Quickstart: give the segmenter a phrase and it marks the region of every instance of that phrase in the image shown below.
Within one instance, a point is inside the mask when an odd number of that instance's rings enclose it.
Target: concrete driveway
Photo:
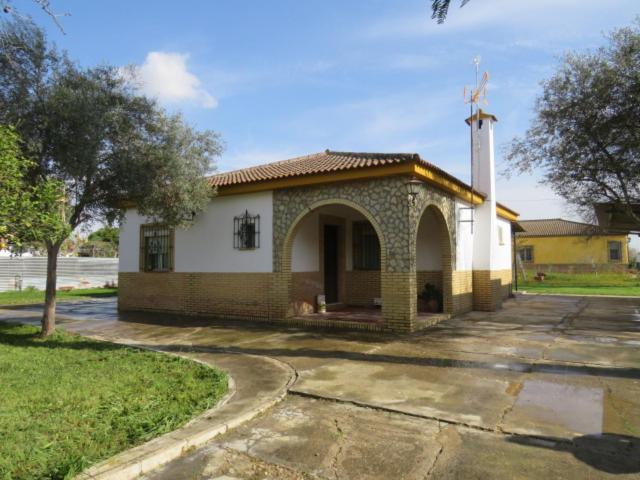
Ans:
[[[271,411],[148,476],[154,479],[199,478],[340,478],[387,479],[408,478],[640,478],[640,299],[521,296],[496,313],[471,313],[443,323],[421,333],[400,338],[339,331],[281,330],[268,325],[136,314],[118,317],[112,300],[90,305],[77,304],[61,307],[67,329],[108,339],[126,339],[183,350],[191,348],[268,356],[291,364],[299,374],[286,399]],[[83,320],[83,310],[95,313]]]

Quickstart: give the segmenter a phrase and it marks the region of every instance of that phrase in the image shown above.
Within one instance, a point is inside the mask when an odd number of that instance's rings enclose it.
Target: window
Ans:
[[[526,262],[530,263],[533,262],[533,246],[525,246],[518,249],[518,253],[522,262]]]
[[[259,248],[260,220],[260,215],[251,216],[247,210],[243,215],[234,217],[234,248],[243,250]]]
[[[353,266],[354,270],[376,270],[380,269],[380,246],[377,234],[369,222],[364,221],[362,222],[353,222]]]
[[[173,243],[174,235],[172,229],[164,225],[159,225],[142,225],[140,233],[140,267],[142,271],[149,272],[167,272],[173,270]]]
[[[608,244],[609,260],[614,262],[622,260],[622,245],[620,241],[609,241]]]
[[[498,226],[498,232],[497,230],[499,245],[504,245],[504,230],[502,226]]]

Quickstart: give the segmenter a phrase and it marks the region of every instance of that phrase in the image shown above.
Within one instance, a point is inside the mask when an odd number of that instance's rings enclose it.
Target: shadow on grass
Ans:
[[[75,292],[69,295],[63,295],[59,296],[60,299],[81,298],[86,297],[90,298],[93,297],[97,298],[112,297],[117,297],[117,289],[116,291],[94,292]]]
[[[51,336],[46,338],[41,338],[38,332],[28,331],[21,331],[27,329],[33,329],[21,324],[0,322],[0,344],[16,347],[23,347],[27,348],[34,347],[53,349],[61,349],[103,351],[123,350],[127,346],[107,342],[103,342],[95,340],[88,340],[76,335],[65,333],[55,333]]]

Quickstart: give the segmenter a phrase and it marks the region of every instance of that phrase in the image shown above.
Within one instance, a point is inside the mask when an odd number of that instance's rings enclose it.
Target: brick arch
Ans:
[[[438,234],[440,241],[442,279],[443,309],[444,313],[453,314],[453,252],[455,247],[453,243],[450,226],[446,216],[443,212],[439,205],[432,202],[427,202],[422,208],[417,218],[413,248],[417,249],[417,240],[419,232],[419,227],[423,217],[427,211],[433,212],[438,225]]]
[[[304,210],[298,214],[290,224],[282,244],[280,258],[280,275],[286,286],[285,290],[281,293],[288,304],[291,293],[291,282],[292,274],[291,269],[293,246],[294,240],[298,230],[303,220],[310,214],[321,207],[333,205],[340,205],[345,206],[354,210],[361,214],[370,222],[376,233],[380,244],[380,269],[381,277],[387,268],[387,250],[385,242],[385,237],[383,229],[375,218],[366,208],[359,204],[350,200],[338,198],[330,198],[317,201],[304,208]],[[381,294],[384,306],[386,292],[385,283],[381,280]],[[287,309],[286,316],[290,315],[287,304]]]

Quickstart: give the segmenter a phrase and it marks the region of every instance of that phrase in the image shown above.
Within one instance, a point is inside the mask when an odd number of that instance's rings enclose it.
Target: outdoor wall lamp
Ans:
[[[407,191],[409,201],[412,206],[415,206],[418,193],[423,182],[412,176],[405,184]]]

